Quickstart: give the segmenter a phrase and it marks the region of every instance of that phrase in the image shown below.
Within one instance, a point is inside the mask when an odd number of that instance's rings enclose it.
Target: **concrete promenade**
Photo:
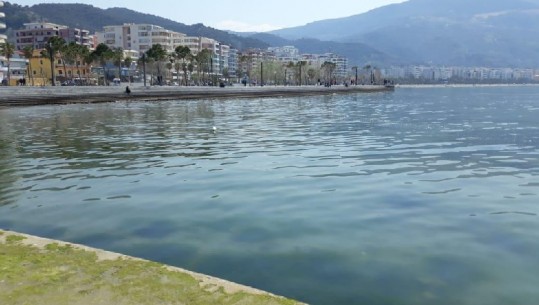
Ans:
[[[390,91],[394,89],[381,86],[334,86],[330,87],[318,86],[279,86],[251,87],[235,86],[222,88],[216,87],[180,87],[176,86],[146,87],[139,85],[130,85],[131,94],[125,94],[126,83],[121,86],[97,87],[64,87],[60,86],[54,87],[0,87],[0,106],[26,106],[56,104],[87,103],[98,103],[122,101],[131,101],[144,100],[149,101],[170,100],[205,99],[237,98],[281,97],[322,95],[333,94],[347,94],[363,92],[373,92]]]

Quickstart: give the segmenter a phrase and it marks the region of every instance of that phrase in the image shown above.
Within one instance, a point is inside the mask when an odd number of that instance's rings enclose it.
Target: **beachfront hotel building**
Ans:
[[[49,39],[56,36],[63,38],[68,43],[74,42],[80,45],[83,45],[89,48],[92,48],[92,42],[88,30],[67,27],[67,26],[44,22],[38,22],[34,23],[24,23],[24,29],[16,30],[14,34],[16,40],[15,43],[16,49],[20,51],[27,47],[31,47],[35,49],[44,49]]]

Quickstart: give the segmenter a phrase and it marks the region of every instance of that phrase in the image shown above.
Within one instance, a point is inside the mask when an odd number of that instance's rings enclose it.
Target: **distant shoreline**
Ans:
[[[539,84],[397,84],[396,87],[399,88],[463,88],[484,87],[539,87]]]
[[[47,105],[58,104],[91,103],[101,103],[123,101],[149,101],[172,100],[203,99],[249,98],[276,97],[307,96],[335,94],[367,93],[392,91],[395,89],[383,86],[375,85],[351,86],[334,86],[330,87],[318,86],[277,86],[255,87],[242,87],[238,86],[221,88],[215,87],[156,87],[130,86],[130,94],[125,94],[125,88],[128,84],[120,86],[96,87],[0,87],[0,107]]]

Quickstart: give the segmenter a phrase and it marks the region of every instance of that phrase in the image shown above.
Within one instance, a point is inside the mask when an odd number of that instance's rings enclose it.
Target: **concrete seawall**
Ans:
[[[169,100],[204,99],[239,98],[282,97],[361,93],[391,91],[395,89],[382,86],[335,86],[331,87],[313,86],[240,87],[238,86],[221,88],[215,87],[153,87],[131,86],[131,94],[125,94],[125,86],[114,86],[112,87],[0,87],[0,106],[26,106],[56,104],[87,103],[100,103],[122,101],[136,101],[145,100],[150,101]]]
[[[229,305],[240,304],[263,305],[305,305],[305,304],[256,289],[224,280],[174,267],[159,264],[115,253],[79,245],[8,231],[0,230],[0,257],[3,261],[0,265],[0,304],[7,304],[73,305],[84,304],[193,304],[216,304]]]

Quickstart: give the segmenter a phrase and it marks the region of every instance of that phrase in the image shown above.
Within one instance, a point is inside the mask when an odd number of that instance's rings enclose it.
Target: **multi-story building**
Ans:
[[[159,44],[168,52],[173,52],[176,46],[178,46],[182,40],[186,35],[168,30],[156,25],[146,24],[126,24],[118,26],[105,26],[103,32],[97,32],[96,35],[98,43],[103,43],[112,48],[121,48],[125,50],[133,50],[142,53],[148,51],[154,44]]]
[[[236,49],[231,49],[229,50],[228,67],[228,76],[231,78],[236,78],[237,76],[238,62],[238,50]]]
[[[286,63],[291,62],[295,62],[299,61],[301,57],[300,54],[299,49],[293,46],[284,46],[282,47],[272,47],[268,48],[268,52],[273,53],[276,59],[279,61]]]
[[[54,70],[54,80],[57,86],[66,81],[72,80],[77,84],[84,84],[89,81],[90,67],[83,62],[78,61],[70,65],[64,62],[59,58],[55,58],[52,67]],[[49,57],[42,57],[40,54],[40,50],[34,50],[33,56],[29,62],[29,66],[30,74],[27,78],[27,83],[38,86],[45,85],[50,85],[52,81],[51,63]]]
[[[3,34],[0,34],[0,44],[3,43],[5,43],[7,40],[7,36]],[[1,19],[0,21],[0,31],[4,31],[6,29],[6,25]],[[5,17],[5,13],[1,12],[0,13],[0,19],[6,18]],[[0,1],[0,7],[1,9],[4,5],[4,2],[2,1]]]
[[[70,28],[66,26],[50,23],[45,23],[28,23],[24,24],[25,28],[20,30],[15,31],[16,45],[16,50],[22,50],[28,46],[32,47],[35,49],[44,49],[50,37],[58,36],[63,38],[68,43],[74,42],[78,44],[86,46],[89,48],[91,47],[91,40],[89,35],[89,31],[76,28]]]

